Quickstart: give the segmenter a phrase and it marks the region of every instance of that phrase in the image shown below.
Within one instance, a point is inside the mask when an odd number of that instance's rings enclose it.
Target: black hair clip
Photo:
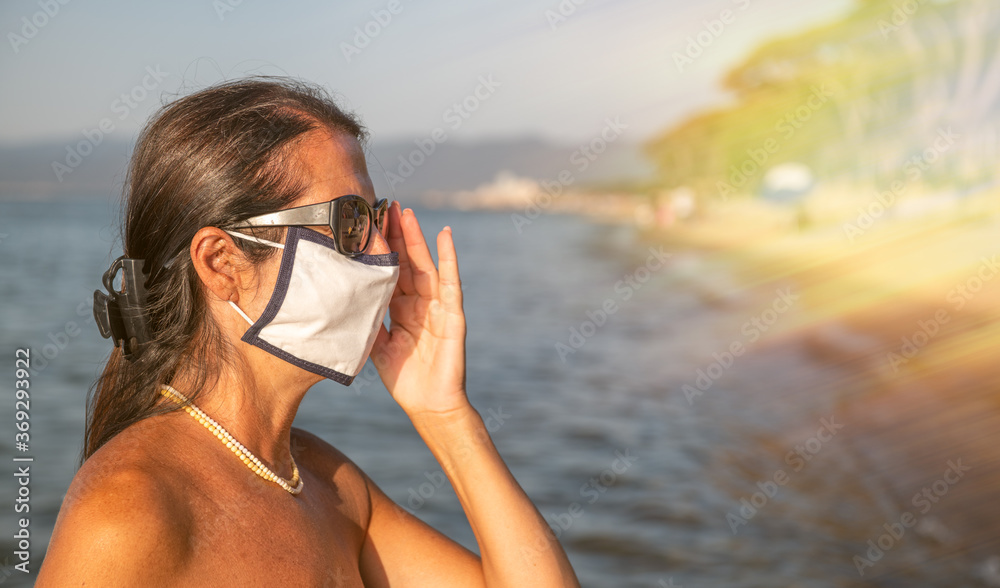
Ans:
[[[143,269],[144,260],[127,258],[123,256],[115,260],[104,274],[102,280],[108,294],[96,289],[94,296],[94,315],[101,335],[105,338],[112,338],[116,346],[121,347],[123,355],[127,360],[134,361],[140,356],[151,339],[146,321],[145,309],[147,294]],[[114,281],[119,269],[122,273],[121,291],[114,290]]]

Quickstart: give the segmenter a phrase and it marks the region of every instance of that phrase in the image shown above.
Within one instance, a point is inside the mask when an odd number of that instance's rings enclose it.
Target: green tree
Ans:
[[[763,44],[727,73],[722,84],[736,98],[733,105],[699,113],[650,141],[645,149],[658,168],[663,187],[691,186],[703,197],[727,196],[733,192],[756,193],[767,169],[790,160],[808,165],[820,180],[843,180],[860,185],[882,186],[895,180],[964,187],[993,179],[1000,150],[1000,6],[993,0],[859,0],[848,15],[836,22]],[[943,152],[933,151],[936,139],[948,130],[959,138]]]

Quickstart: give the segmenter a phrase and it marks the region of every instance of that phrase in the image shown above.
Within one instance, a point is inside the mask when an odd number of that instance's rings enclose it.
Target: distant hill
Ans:
[[[555,179],[562,170],[570,170],[578,184],[644,181],[652,175],[652,168],[645,160],[640,146],[614,142],[580,172],[579,157],[570,162],[577,146],[558,145],[535,139],[518,139],[471,142],[447,141],[434,147],[430,155],[424,155],[414,141],[385,141],[374,144],[369,150],[369,170],[379,194],[394,194],[397,199],[413,202],[429,191],[449,192],[471,189],[493,180],[502,171],[539,180]],[[78,161],[66,150],[71,141],[38,143],[19,146],[0,146],[0,199],[32,199],[99,198],[120,195],[132,142],[107,139]],[[53,170],[53,162],[59,162],[58,171]]]
[[[34,200],[41,199],[98,198],[120,194],[130,147],[130,142],[105,140],[87,156],[80,159],[75,168],[66,165],[68,142],[37,143],[20,146],[0,146],[0,199]],[[61,172],[61,182],[53,168],[53,162],[57,162],[70,170]]]

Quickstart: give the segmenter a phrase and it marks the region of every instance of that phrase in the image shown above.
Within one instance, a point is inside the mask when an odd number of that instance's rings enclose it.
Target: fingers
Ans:
[[[404,294],[413,293],[415,289],[413,283],[413,276],[411,268],[401,225],[402,210],[398,201],[394,201],[390,206],[388,224],[388,241],[391,251],[398,252],[400,269],[396,287],[396,291]]]
[[[437,235],[437,246],[439,265],[439,295],[444,306],[447,311],[460,313],[462,309],[462,290],[456,251],[454,245],[451,228],[447,226]]]
[[[381,324],[378,331],[371,353],[374,355],[376,351],[382,350],[390,342],[390,335],[384,324]]]
[[[437,297],[438,281],[438,274],[432,258],[415,215],[411,209],[403,211],[401,222],[402,233],[405,241],[407,254],[409,261],[408,265],[412,274],[412,283],[416,291],[423,297],[432,299]]]

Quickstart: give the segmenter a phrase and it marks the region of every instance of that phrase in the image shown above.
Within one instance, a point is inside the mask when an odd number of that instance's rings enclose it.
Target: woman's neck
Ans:
[[[290,478],[292,474],[291,438],[290,431],[300,403],[308,389],[317,381],[318,377],[271,356],[250,358],[241,364],[248,366],[246,370],[223,369],[214,384],[200,393],[194,403],[279,476]],[[185,384],[191,386],[194,378],[182,376],[174,379],[173,387],[183,394],[188,395]]]

